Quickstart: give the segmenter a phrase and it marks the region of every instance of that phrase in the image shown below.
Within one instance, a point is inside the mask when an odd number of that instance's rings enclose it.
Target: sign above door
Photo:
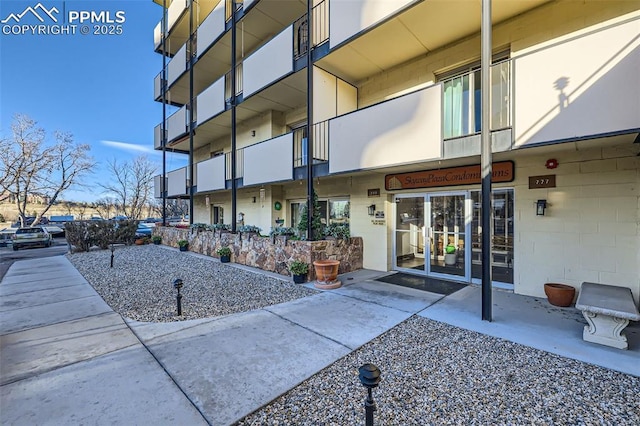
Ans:
[[[481,184],[481,169],[480,165],[466,166],[411,172],[396,174],[390,174],[385,176],[385,190],[393,190],[439,187],[477,184]],[[512,182],[514,178],[514,164],[511,160],[510,161],[498,162],[492,164],[492,183]]]

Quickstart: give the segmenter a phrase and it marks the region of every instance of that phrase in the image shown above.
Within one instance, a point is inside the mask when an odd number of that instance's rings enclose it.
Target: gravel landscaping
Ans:
[[[380,386],[374,390],[376,425],[566,425],[640,425],[640,378],[606,369],[417,316],[412,317],[331,365],[265,406],[241,420],[235,425],[364,425],[364,403],[366,391],[358,380],[358,368],[365,363],[377,364],[383,374]],[[67,257],[112,308],[125,317],[140,321],[164,322],[217,316],[251,310],[315,294],[315,290],[294,284],[285,277],[281,280],[220,263],[215,260],[150,245],[118,248],[115,253],[115,268],[109,268],[111,252],[107,250],[72,254]],[[172,284],[175,277],[184,279],[183,316],[176,317],[176,292]]]
[[[627,375],[420,317],[414,316],[393,329],[348,355],[266,406],[242,420],[237,425],[363,425],[366,389],[359,382],[358,369],[364,362],[378,365],[382,373],[382,381],[373,393],[378,409],[375,415],[375,425],[548,425],[552,424],[591,425],[640,425],[640,378]]]
[[[295,284],[286,277],[281,280],[220,263],[213,259],[207,259],[190,254],[152,245],[119,247],[114,252],[114,268],[110,267],[111,250],[103,250],[67,255],[70,261],[108,304],[117,312],[127,318],[139,321],[164,322],[204,318],[248,311],[312,295],[317,291]],[[182,316],[176,316],[176,291],[173,287],[173,281],[180,277],[184,283],[182,290]]]

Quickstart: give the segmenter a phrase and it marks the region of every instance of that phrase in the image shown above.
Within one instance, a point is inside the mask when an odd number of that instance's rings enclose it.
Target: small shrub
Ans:
[[[190,241],[186,240],[182,239],[184,240],[179,240],[177,241],[177,245],[180,247],[184,247],[188,246],[189,242]]]
[[[325,228],[324,235],[327,236],[333,237],[337,239],[346,239],[350,238],[350,232],[349,225],[343,224],[338,224],[332,223]]]
[[[162,242],[162,237],[157,235],[153,235],[151,238],[151,241],[156,244],[158,244]]]
[[[299,275],[305,275],[308,273],[308,269],[309,265],[305,262],[304,262],[296,260],[289,265],[289,269],[292,274]]]
[[[270,236],[276,236],[281,235],[288,236],[292,236],[296,235],[296,229],[291,227],[277,227],[273,228],[272,226],[270,233]]]
[[[220,256],[231,256],[231,250],[228,246],[224,246],[220,248],[215,252]]]
[[[191,230],[200,231],[205,231],[210,229],[208,224],[202,223],[195,223],[190,225]]]
[[[261,228],[258,227],[253,225],[242,225],[237,228],[238,232],[242,232],[251,233],[249,232],[258,233],[258,235],[261,231]]]

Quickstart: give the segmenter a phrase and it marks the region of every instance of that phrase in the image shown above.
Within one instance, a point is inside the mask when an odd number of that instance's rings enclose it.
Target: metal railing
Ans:
[[[230,21],[232,17],[232,11],[234,2],[236,6],[235,11],[236,9],[236,11],[243,7],[243,1],[241,0],[225,0],[225,20],[226,22]]]
[[[238,62],[236,69],[236,91],[235,95],[238,96],[243,93],[243,62]],[[231,88],[231,70],[225,74],[225,100],[228,104],[230,102],[232,93]]]
[[[243,170],[244,160],[244,148],[236,149],[236,178],[242,178],[244,174],[244,168]],[[232,180],[231,169],[231,152],[227,152],[229,153],[225,153],[225,180]]]
[[[312,34],[313,46],[317,46],[327,41],[329,37],[329,13],[328,0],[323,0],[322,2],[313,7],[312,14],[313,23]],[[308,37],[308,28],[307,13],[293,23],[293,43],[294,59],[298,59],[307,53],[309,48]]]
[[[328,161],[328,156],[329,138],[328,131],[329,121],[324,121],[313,125],[313,164],[323,163]],[[307,157],[307,147],[306,126],[293,131],[294,156],[293,161],[294,167],[306,166],[308,164]]]

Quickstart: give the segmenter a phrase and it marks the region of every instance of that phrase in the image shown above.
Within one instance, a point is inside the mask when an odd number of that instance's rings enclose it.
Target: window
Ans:
[[[479,62],[438,76],[443,83],[443,121],[444,139],[449,139],[481,132],[481,74]],[[490,73],[491,85],[491,130],[503,129],[510,126],[510,63],[508,59],[509,51],[494,55],[494,63],[497,59],[503,61],[492,65]]]
[[[330,198],[328,199],[319,199],[321,222],[325,225],[332,224],[349,224],[350,210],[350,203],[348,198]],[[297,227],[301,219],[303,210],[306,205],[306,200],[291,201],[291,219],[290,226]]]

